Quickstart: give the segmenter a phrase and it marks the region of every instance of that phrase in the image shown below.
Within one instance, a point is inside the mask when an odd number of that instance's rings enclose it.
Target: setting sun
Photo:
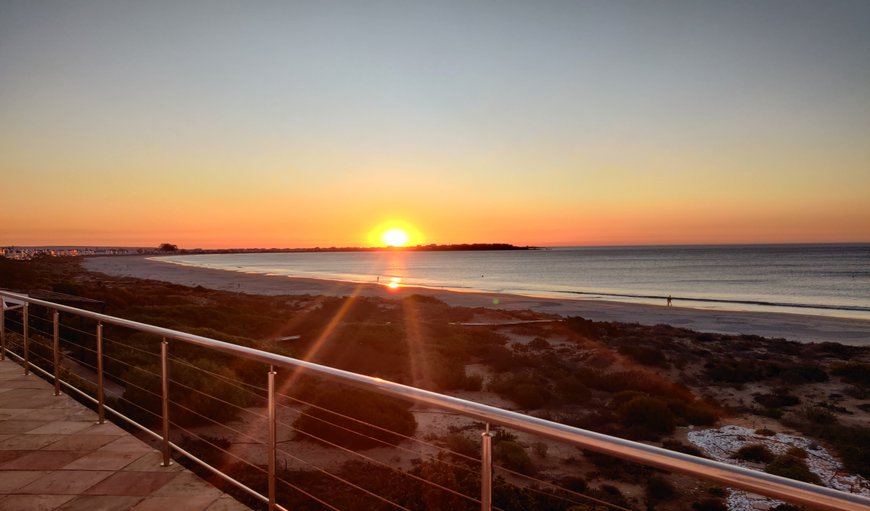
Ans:
[[[382,240],[386,245],[394,247],[400,247],[405,245],[409,242],[410,237],[406,231],[400,228],[393,228],[386,231],[382,236]]]
[[[382,222],[374,228],[368,233],[368,242],[370,246],[385,247],[401,247],[417,245],[424,242],[424,238],[419,230],[413,225],[406,221],[391,219]]]

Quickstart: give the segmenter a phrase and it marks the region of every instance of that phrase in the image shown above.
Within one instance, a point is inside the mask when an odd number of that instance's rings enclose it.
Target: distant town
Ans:
[[[519,246],[502,243],[448,244],[435,244],[400,247],[324,247],[302,248],[243,248],[221,249],[179,249],[176,245],[165,243],[157,247],[98,247],[76,246],[48,246],[26,247],[8,246],[0,247],[0,257],[18,260],[29,260],[42,257],[118,256],[184,254],[264,253],[322,252],[350,252],[386,250],[393,251],[472,251],[495,250],[537,250],[541,247]]]

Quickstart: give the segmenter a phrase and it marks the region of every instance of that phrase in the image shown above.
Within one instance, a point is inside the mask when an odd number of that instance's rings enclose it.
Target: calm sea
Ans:
[[[401,279],[401,284],[465,291],[474,290],[510,293],[534,296],[625,301],[662,304],[669,294],[678,306],[739,310],[762,310],[870,319],[870,244],[850,245],[667,246],[661,247],[572,247],[527,251],[446,252],[344,252],[202,255],[160,257],[163,261],[223,270],[383,284],[394,278]]]

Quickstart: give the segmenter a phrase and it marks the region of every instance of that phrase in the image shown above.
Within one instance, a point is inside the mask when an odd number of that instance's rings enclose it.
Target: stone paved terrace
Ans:
[[[177,464],[161,468],[161,453],[110,422],[96,425],[97,415],[65,394],[54,396],[53,386],[35,375],[24,376],[22,367],[8,359],[0,362],[0,511],[46,511],[51,510],[116,511],[132,509],[138,511],[249,511],[246,507]]]

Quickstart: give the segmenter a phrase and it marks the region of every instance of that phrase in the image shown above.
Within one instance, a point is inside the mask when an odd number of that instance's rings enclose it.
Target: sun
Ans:
[[[374,247],[391,247],[395,248],[404,247],[422,244],[426,240],[420,230],[410,222],[393,218],[383,221],[368,232],[367,239],[368,245]]]
[[[406,245],[410,238],[409,234],[404,229],[398,228],[391,228],[383,233],[381,237],[382,241],[387,245],[393,247],[401,247]]]

